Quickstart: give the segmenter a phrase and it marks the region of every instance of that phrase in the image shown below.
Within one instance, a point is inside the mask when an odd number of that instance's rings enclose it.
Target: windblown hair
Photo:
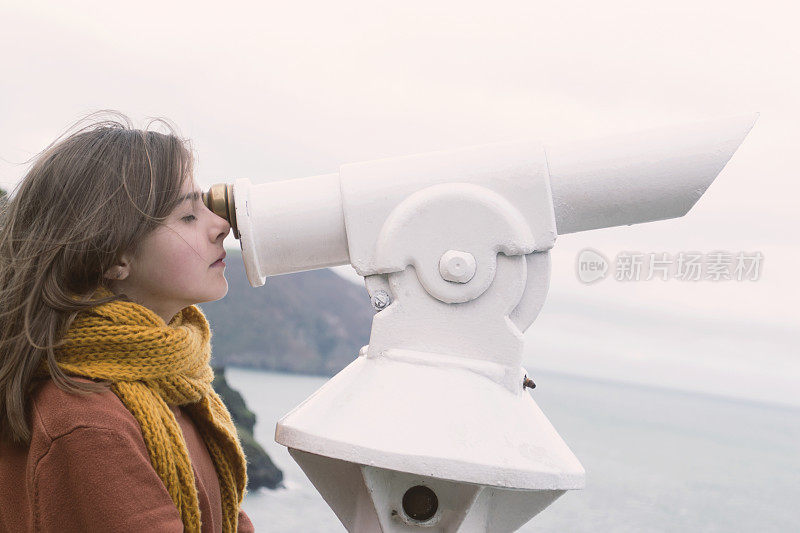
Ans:
[[[109,280],[103,276],[127,252],[135,258],[141,240],[161,224],[178,204],[183,180],[192,178],[194,154],[190,141],[180,137],[171,123],[164,119],[151,119],[144,130],[134,129],[129,118],[118,112],[104,110],[89,115],[78,121],[41,152],[26,162],[34,161],[20,183],[4,198],[0,197],[0,438],[28,445],[31,435],[27,414],[29,397],[37,368],[44,359],[55,384],[65,391],[83,393],[97,392],[104,387],[104,383],[83,383],[70,379],[57,365],[56,348],[78,314],[97,305],[125,298],[121,295],[93,301],[91,295],[101,286],[110,289]],[[153,123],[164,124],[168,133],[148,130]]]

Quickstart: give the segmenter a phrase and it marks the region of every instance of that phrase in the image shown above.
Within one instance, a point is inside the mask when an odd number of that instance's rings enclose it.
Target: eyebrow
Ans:
[[[194,191],[192,192],[184,195],[179,198],[179,203],[182,204],[186,201],[191,199],[192,200],[198,200],[200,197],[200,191]]]

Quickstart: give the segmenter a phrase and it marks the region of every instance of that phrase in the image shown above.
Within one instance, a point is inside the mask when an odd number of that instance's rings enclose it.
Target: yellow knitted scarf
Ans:
[[[236,532],[239,508],[246,490],[246,460],[228,410],[211,386],[214,375],[210,364],[211,350],[209,325],[202,311],[196,306],[186,307],[167,324],[156,313],[141,305],[127,301],[117,301],[98,306],[78,316],[63,339],[66,343],[56,349],[59,367],[68,374],[112,381],[111,389],[139,422],[151,462],[181,514],[185,532],[199,532],[201,523],[198,498],[193,471],[182,432],[169,406],[183,406],[197,426],[215,465],[220,485],[223,517],[223,532]],[[95,294],[100,297],[112,296],[111,291],[101,288]]]

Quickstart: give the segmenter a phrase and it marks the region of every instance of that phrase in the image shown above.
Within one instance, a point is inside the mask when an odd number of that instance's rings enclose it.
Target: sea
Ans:
[[[536,388],[529,392],[586,469],[586,488],[568,492],[518,530],[524,532],[800,532],[800,408],[556,373],[536,372]],[[225,372],[229,383],[242,393],[249,408],[258,415],[254,435],[284,474],[284,487],[276,490],[260,489],[246,495],[243,506],[259,532],[344,532],[343,526],[283,446],[273,441],[277,421],[326,382],[327,378],[285,374],[230,367]]]

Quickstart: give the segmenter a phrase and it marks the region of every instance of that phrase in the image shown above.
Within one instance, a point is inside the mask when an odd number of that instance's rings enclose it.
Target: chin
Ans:
[[[199,304],[211,302],[219,300],[225,297],[228,292],[228,285],[227,282],[225,284],[214,287],[207,287],[202,291],[196,291],[192,297],[188,298],[189,301],[194,302],[191,304]]]
[[[214,291],[213,295],[208,295],[210,296],[206,301],[208,302],[220,300],[226,296],[228,292],[228,285],[226,280],[224,284],[219,290]]]

